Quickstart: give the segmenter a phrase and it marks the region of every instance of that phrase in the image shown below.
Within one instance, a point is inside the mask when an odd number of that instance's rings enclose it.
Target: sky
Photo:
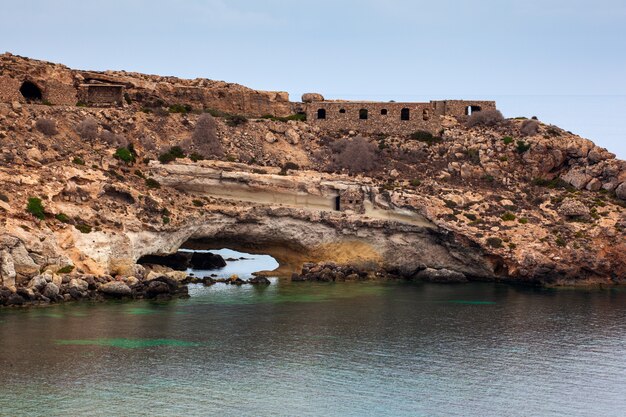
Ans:
[[[445,99],[494,99],[506,117],[534,116],[588,138],[626,159],[626,0],[475,0],[471,1],[455,0],[317,0],[313,1],[261,0],[109,0],[105,2],[88,0],[1,0],[0,51],[62,63],[73,68],[98,70],[115,69],[192,78],[200,77],[240,83],[256,89],[287,91],[296,102],[304,92],[318,92],[329,98],[410,101]]]

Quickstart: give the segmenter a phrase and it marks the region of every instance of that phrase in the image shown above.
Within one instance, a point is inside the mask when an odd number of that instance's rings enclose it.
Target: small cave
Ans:
[[[20,88],[20,92],[25,99],[29,102],[38,102],[42,101],[43,97],[42,91],[37,85],[30,81],[24,81]]]

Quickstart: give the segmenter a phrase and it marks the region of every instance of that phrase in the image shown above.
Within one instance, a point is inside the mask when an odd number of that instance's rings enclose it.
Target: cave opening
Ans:
[[[25,99],[29,102],[35,102],[42,101],[43,97],[42,91],[37,85],[30,81],[24,81],[20,88],[20,92]]]

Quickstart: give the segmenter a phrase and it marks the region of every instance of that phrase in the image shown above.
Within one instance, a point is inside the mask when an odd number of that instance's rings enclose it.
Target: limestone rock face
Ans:
[[[16,273],[14,265],[13,259],[10,254],[7,250],[3,250],[0,254],[0,285],[3,285],[7,287],[13,287],[15,284]]]

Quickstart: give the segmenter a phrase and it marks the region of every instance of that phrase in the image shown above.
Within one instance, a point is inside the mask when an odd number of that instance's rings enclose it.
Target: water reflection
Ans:
[[[562,291],[520,288],[494,284],[444,285],[400,283],[292,283],[280,280],[262,288],[216,285],[206,288],[199,285],[192,299],[167,302],[127,302],[63,305],[42,309],[0,311],[0,415],[20,416],[37,415],[107,416],[112,415],[201,416],[205,415],[392,416],[438,415],[455,416],[621,416],[626,406],[626,292],[622,289],[607,291]]]

